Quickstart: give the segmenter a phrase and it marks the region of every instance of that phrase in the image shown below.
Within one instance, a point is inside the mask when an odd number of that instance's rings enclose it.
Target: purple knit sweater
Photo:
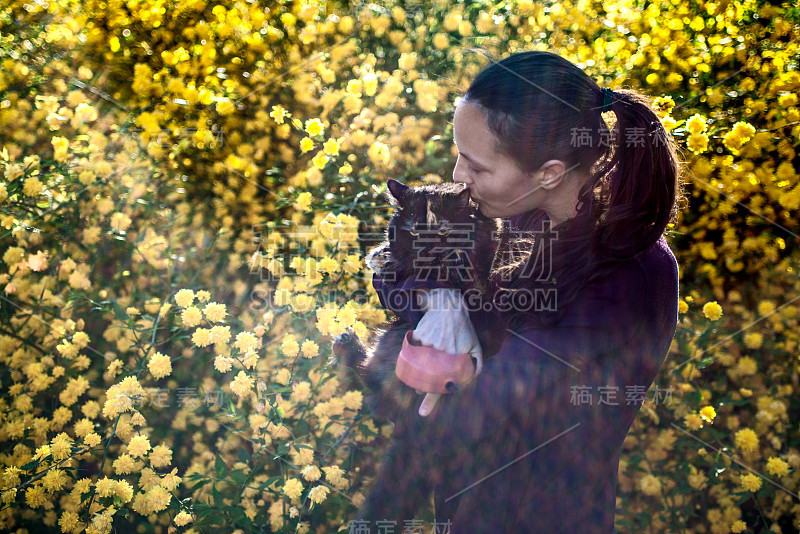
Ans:
[[[612,533],[614,520],[616,481],[620,451],[625,437],[666,356],[677,325],[678,271],[676,259],[663,238],[611,275],[587,285],[555,326],[545,328],[523,320],[513,330],[484,325],[480,313],[471,315],[484,343],[489,336],[499,348],[470,387],[442,398],[428,418],[417,415],[416,406],[396,419],[394,437],[417,448],[406,452],[435,476],[434,499],[438,531],[454,533]],[[376,277],[373,283],[385,307],[391,291],[420,288],[419,282],[404,280],[388,283]],[[541,218],[541,214],[512,217],[511,223],[523,230]],[[413,322],[421,315],[407,307],[391,311]]]

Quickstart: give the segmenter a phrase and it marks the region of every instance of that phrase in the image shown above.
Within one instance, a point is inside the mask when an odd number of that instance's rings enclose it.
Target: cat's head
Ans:
[[[397,208],[390,222],[390,241],[396,241],[397,245],[409,251],[409,246],[418,241],[435,242],[443,242],[468,235],[473,239],[480,226],[493,221],[480,213],[477,203],[471,200],[469,192],[463,184],[453,183],[414,187],[410,187],[396,180],[388,180],[388,196],[391,203]]]

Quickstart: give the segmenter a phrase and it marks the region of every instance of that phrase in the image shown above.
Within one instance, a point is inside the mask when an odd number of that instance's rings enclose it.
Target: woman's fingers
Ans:
[[[423,400],[419,408],[419,415],[424,417],[430,414],[441,397],[441,394],[432,393],[428,393]]]

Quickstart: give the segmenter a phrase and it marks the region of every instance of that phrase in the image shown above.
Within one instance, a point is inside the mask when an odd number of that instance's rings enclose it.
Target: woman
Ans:
[[[662,235],[674,215],[680,190],[675,147],[646,98],[633,91],[603,89],[569,61],[547,52],[525,52],[491,64],[478,75],[456,107],[453,125],[458,154],[453,180],[465,184],[484,215],[507,218],[514,229],[533,234],[533,247],[526,260],[513,263],[494,289],[497,313],[470,309],[458,291],[412,279],[385,281],[378,272],[373,282],[383,304],[408,300],[391,298],[394,291],[411,292],[420,306],[391,310],[410,321],[420,320],[413,336],[419,343],[452,353],[469,353],[486,361],[469,386],[449,396],[425,395],[419,408],[397,417],[394,438],[414,445],[406,448],[409,469],[425,469],[434,474],[435,519],[440,532],[503,533],[613,532],[615,486],[621,445],[666,355],[677,324],[678,266]],[[393,520],[390,496],[370,495],[360,517]],[[498,296],[532,294],[534,306]],[[403,474],[383,471],[378,475],[402,485]],[[612,111],[617,125],[610,132],[601,113]]]

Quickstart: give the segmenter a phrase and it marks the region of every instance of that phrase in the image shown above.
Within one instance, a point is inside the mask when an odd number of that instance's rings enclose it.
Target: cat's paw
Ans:
[[[334,338],[332,345],[332,352],[337,360],[348,367],[354,367],[362,362],[365,355],[365,350],[358,337],[352,329],[347,329],[345,332]]]

